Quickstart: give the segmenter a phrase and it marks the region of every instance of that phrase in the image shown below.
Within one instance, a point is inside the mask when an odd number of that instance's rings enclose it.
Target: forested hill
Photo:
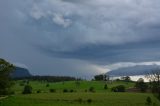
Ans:
[[[29,71],[29,70],[24,68],[18,67],[17,66],[11,75],[12,78],[18,78],[27,77],[31,77],[32,76]]]

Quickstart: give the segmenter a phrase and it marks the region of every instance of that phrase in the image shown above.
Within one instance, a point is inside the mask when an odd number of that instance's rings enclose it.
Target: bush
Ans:
[[[116,92],[125,92],[125,86],[123,85],[119,85],[115,87],[112,87],[111,91]]]
[[[21,83],[18,85],[23,86],[26,84],[21,82]]]
[[[135,85],[135,87],[141,90],[141,92],[146,92],[147,88],[148,90],[148,86],[144,81],[144,79],[140,78],[139,78]]]
[[[86,89],[83,91],[88,92],[88,90]]]
[[[89,92],[95,92],[94,87],[90,87],[89,90]]]
[[[47,84],[46,83],[46,87],[49,87],[51,85]]]
[[[57,91],[55,89],[52,89],[48,90],[52,93]]]
[[[31,94],[32,92],[32,87],[30,85],[26,85],[24,88],[23,92],[21,93],[26,94]]]
[[[92,101],[92,99],[87,99],[87,103],[89,103],[89,105]]]
[[[37,90],[37,93],[41,93],[41,90]]]
[[[104,89],[108,89],[108,87],[106,83],[104,86]]]
[[[80,98],[79,97],[78,102],[81,104],[83,100]]]
[[[10,95],[14,95],[15,93],[15,91],[10,91],[9,93]]]
[[[72,88],[70,91],[71,93],[75,91],[73,90]]]
[[[147,105],[151,105],[152,101],[150,97],[147,97],[146,99],[146,103]]]
[[[67,89],[63,89],[64,94],[65,93],[69,91]]]

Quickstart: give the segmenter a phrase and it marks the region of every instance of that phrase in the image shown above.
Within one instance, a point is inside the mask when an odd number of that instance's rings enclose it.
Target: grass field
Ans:
[[[80,81],[78,85],[77,85],[75,81],[61,82],[53,83],[49,83],[49,86],[50,87],[46,87],[46,86],[48,83],[45,82],[31,81],[30,84],[32,86],[33,90],[33,92],[37,92],[35,91],[40,90],[44,92],[48,92],[50,88],[51,89],[55,89],[57,92],[61,92],[64,89],[68,89],[68,90],[72,89],[78,92],[83,92],[91,87],[94,87],[97,93],[98,92],[110,92],[110,88],[113,88],[111,87],[119,85],[123,85],[127,88],[132,87],[136,84],[135,83],[129,82],[130,83],[126,82],[118,81],[112,83],[108,83],[107,82],[108,88],[106,91],[104,88],[104,84],[105,86],[106,82],[102,81]],[[21,93],[24,87],[25,86],[20,86],[20,83],[23,81],[20,81],[16,82],[14,87],[13,90],[17,92],[15,93]]]
[[[81,81],[79,85],[77,86],[75,82],[75,81],[52,83],[48,84],[51,86],[47,87],[46,86],[47,83],[43,82],[38,82],[34,81],[30,82],[30,84],[33,88],[33,94],[24,95],[20,93],[23,91],[23,87],[18,84],[22,81],[17,81],[13,89],[16,91],[15,95],[9,97],[0,101],[0,106],[146,106],[146,99],[148,96],[151,97],[152,102],[152,106],[160,106],[160,102],[150,93],[127,93],[129,92],[119,93],[111,92],[110,90],[111,87],[122,84],[126,86],[127,88],[135,86],[134,85],[134,83],[128,83],[119,81],[117,82],[109,83],[107,84],[109,88],[109,89],[105,90],[104,91],[104,86],[105,82],[93,81]],[[69,93],[71,92],[66,93],[62,93],[63,89],[72,89],[76,91],[76,92]],[[95,92],[93,93],[84,91],[90,87],[94,87],[95,88]],[[50,93],[48,90],[52,88],[57,90],[56,91],[55,93]],[[40,88],[44,92],[40,93],[36,93],[37,89],[38,91]]]

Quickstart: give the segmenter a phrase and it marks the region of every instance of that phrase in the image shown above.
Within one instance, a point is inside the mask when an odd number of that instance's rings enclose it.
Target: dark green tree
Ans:
[[[151,105],[152,101],[150,97],[147,97],[146,99],[146,103],[147,105]]]
[[[104,86],[104,89],[108,89],[108,85],[106,83]]]
[[[0,95],[5,95],[9,94],[11,85],[13,84],[11,81],[11,80],[10,76],[12,71],[14,70],[14,66],[8,62],[3,59],[0,59]]]
[[[114,87],[113,88],[112,86],[111,91],[116,92],[125,92],[125,88],[126,89],[124,85],[119,85]]]
[[[97,81],[99,81],[103,80],[103,75],[97,75],[95,77],[94,75],[94,79]]]
[[[121,78],[123,80],[127,82],[131,81],[131,78],[129,76],[125,76]]]
[[[95,75],[94,78],[96,81],[108,81],[109,79],[109,75],[103,74],[99,74],[101,75]]]
[[[31,94],[32,92],[32,87],[29,85],[25,85],[24,89],[22,93],[25,94]]]
[[[147,88],[148,90],[148,85],[145,83],[143,78],[139,78],[135,85],[135,87],[141,90],[141,92],[146,92]]]

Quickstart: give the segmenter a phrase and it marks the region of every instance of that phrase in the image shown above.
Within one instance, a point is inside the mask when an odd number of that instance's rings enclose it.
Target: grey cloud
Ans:
[[[24,64],[35,74],[38,73],[44,74],[46,72],[56,74],[70,74],[74,73],[82,74],[84,73],[89,74],[93,73],[104,72],[104,65],[118,62],[137,61],[160,61],[159,48],[160,43],[158,43],[160,38],[159,34],[160,22],[159,18],[160,6],[159,8],[160,1],[158,0],[95,0],[45,0],[41,1],[37,0],[18,0],[14,1],[6,0],[0,0],[0,57],[7,59],[13,62]],[[72,71],[77,69],[77,72]]]
[[[114,1],[109,0],[107,1],[103,0],[97,1],[98,0],[81,1],[81,3],[77,2],[71,3],[74,1],[71,1],[68,3],[61,1],[54,1],[49,0],[41,2],[40,2],[33,5],[33,9],[38,7],[38,11],[35,11],[31,9],[31,12],[35,12],[39,16],[38,12],[39,13],[43,15],[41,16],[47,18],[51,16],[54,18],[53,14],[59,14],[62,16],[67,17],[68,22],[64,24],[65,20],[61,21],[61,24],[65,25],[70,25],[70,21],[72,21],[72,23],[71,28],[68,29],[63,32],[68,32],[66,33],[62,33],[58,32],[54,36],[55,31],[49,31],[54,34],[50,38],[58,40],[60,42],[64,42],[65,46],[70,50],[71,49],[75,49],[76,47],[83,46],[87,44],[101,44],[114,45],[127,43],[134,42],[140,42],[145,40],[149,40],[154,37],[158,37],[159,39],[159,35],[158,31],[151,29],[159,23],[159,19],[160,15],[157,14],[160,10],[157,6],[153,6],[154,3],[158,3],[158,1],[142,1],[140,2],[135,0],[123,1],[118,0]],[[65,43],[65,39],[72,41],[72,43]],[[58,43],[53,42],[53,45],[61,45],[61,43],[56,44]],[[57,39],[57,36],[63,36],[61,40],[60,38]],[[82,38],[82,40],[78,42],[73,42],[79,40],[79,38]],[[61,46],[57,48],[64,49]],[[151,34],[149,30],[153,30]],[[76,20],[71,18],[76,17]],[[54,22],[57,24],[57,21]],[[64,37],[67,36],[67,38]],[[34,15],[33,18],[35,17]]]

